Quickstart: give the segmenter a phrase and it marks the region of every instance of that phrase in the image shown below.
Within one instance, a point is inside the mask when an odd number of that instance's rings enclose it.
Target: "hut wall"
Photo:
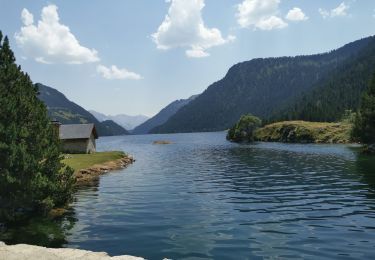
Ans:
[[[87,141],[87,153],[91,153],[96,152],[96,142],[95,138],[93,134],[92,133],[90,137]]]
[[[87,153],[88,151],[88,145],[89,139],[65,139],[67,140],[62,140],[62,143],[63,151],[67,153]]]

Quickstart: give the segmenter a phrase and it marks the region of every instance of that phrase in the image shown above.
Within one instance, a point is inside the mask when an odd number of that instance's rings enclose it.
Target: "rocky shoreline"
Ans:
[[[80,259],[95,260],[144,260],[144,258],[126,255],[110,257],[107,253],[103,252],[95,252],[77,249],[65,248],[60,248],[58,249],[42,247],[23,244],[13,245],[7,245],[0,241],[0,259],[13,260],[76,260]]]
[[[86,169],[81,169],[75,172],[74,174],[76,178],[76,184],[77,186],[88,185],[98,180],[100,176],[109,172],[110,171],[122,169],[127,167],[134,162],[136,162],[134,158],[128,155],[123,156],[125,157],[112,161],[106,162],[102,164],[97,164],[90,167]]]

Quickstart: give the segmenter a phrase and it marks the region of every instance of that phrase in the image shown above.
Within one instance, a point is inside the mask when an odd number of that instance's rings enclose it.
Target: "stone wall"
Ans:
[[[88,139],[68,139],[66,140],[62,140],[63,151],[67,153],[87,153],[88,151]]]
[[[89,140],[88,139],[87,148],[87,153],[91,153],[96,152],[96,141],[93,133],[92,133]]]
[[[63,152],[68,153],[91,153],[96,152],[96,142],[94,134],[91,134],[90,138],[88,139],[68,139],[62,140],[62,142]]]

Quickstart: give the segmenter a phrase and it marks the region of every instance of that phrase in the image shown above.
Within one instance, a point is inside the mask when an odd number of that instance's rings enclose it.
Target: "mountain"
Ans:
[[[217,131],[227,129],[233,125],[243,114],[251,113],[267,121],[287,117],[295,119],[305,119],[304,114],[307,110],[311,111],[318,106],[322,111],[313,118],[319,121],[338,119],[343,114],[345,109],[355,109],[358,105],[358,99],[371,70],[375,70],[373,57],[375,41],[375,37],[368,37],[346,45],[336,50],[321,54],[304,56],[255,59],[237,64],[230,68],[224,78],[212,84],[198,97],[187,105],[183,107],[163,124],[151,130],[152,133],[194,132],[201,131]],[[326,112],[330,114],[329,118],[321,115]],[[311,103],[311,107],[307,108],[306,100]]]
[[[108,116],[102,113],[92,110],[88,110],[98,121],[102,122],[106,120],[108,120]]]
[[[111,120],[128,130],[132,130],[139,125],[143,123],[147,120],[150,118],[148,117],[143,115],[139,115],[133,116],[123,114],[113,115],[106,115],[99,112],[97,112],[93,110],[89,110],[89,112],[93,115],[101,122],[107,120]]]
[[[359,107],[361,98],[369,83],[372,76],[375,71],[375,38],[367,47],[363,49],[356,55],[351,57],[340,67],[330,72],[326,78],[313,86],[311,90],[304,93],[287,104],[283,108],[273,112],[271,119],[272,121],[291,120],[295,119],[313,121],[325,121],[330,122],[340,120],[346,110],[356,111]]]
[[[129,132],[121,126],[115,122],[111,120],[106,120],[102,122],[100,122],[100,128],[103,133],[104,130],[107,136],[112,136],[125,135],[129,134]]]
[[[47,107],[49,115],[51,119],[55,119],[59,121],[63,124],[94,123],[98,132],[99,136],[124,135],[129,133],[119,125],[112,121],[99,122],[95,117],[83,108],[75,103],[66,98],[62,93],[52,88],[39,83],[35,84],[38,88],[39,94],[38,98],[45,103]]]
[[[171,103],[164,108],[157,114],[142,124],[136,127],[132,132],[134,134],[145,134],[149,133],[152,129],[158,126],[163,124],[172,116],[183,107],[185,106],[195,99],[199,95],[194,95],[190,97],[191,98],[177,100]]]

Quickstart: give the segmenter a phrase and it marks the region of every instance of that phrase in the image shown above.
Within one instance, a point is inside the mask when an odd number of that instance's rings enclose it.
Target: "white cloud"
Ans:
[[[373,11],[373,16],[375,19],[375,8]]]
[[[185,51],[185,52],[188,57],[197,58],[201,58],[209,56],[209,53],[205,52],[206,51],[202,48],[198,47],[192,47],[194,48]]]
[[[124,79],[139,80],[143,78],[138,74],[133,72],[131,72],[126,69],[125,68],[121,69],[114,65],[110,66],[112,67],[107,67],[102,65],[98,65],[97,68],[97,72],[104,78],[112,80],[115,79]]]
[[[21,29],[21,31],[15,34],[15,38],[18,45],[28,55],[34,58],[36,61],[44,63],[56,63],[79,64],[99,61],[96,49],[90,49],[81,45],[74,35],[70,31],[69,27],[60,23],[56,5],[48,5],[42,9],[41,20],[36,24],[34,24],[34,19],[32,14],[26,9],[22,9],[21,18],[24,25]]]
[[[330,12],[324,9],[320,8],[319,7],[319,12],[324,19],[330,16]]]
[[[289,10],[289,11],[286,16],[286,19],[292,21],[303,21],[308,20],[308,18],[303,12],[300,8],[296,7],[292,8],[294,9]]]
[[[271,16],[269,18],[265,19],[264,19],[258,22],[257,27],[258,28],[262,30],[266,30],[281,29],[286,27],[288,25],[282,19],[276,16]]]
[[[238,24],[244,28],[252,28],[256,29],[265,30],[281,29],[286,27],[289,25],[279,16],[279,8],[280,0],[245,0],[237,6],[237,11],[236,15]]]
[[[347,6],[343,1],[339,6],[335,8],[331,11],[331,15],[332,17],[341,16],[346,16],[347,14],[347,12],[349,8],[348,4]]]
[[[28,26],[32,24],[33,24],[34,20],[33,22],[33,16],[27,9],[23,9],[21,13],[21,18],[24,25]]]
[[[202,16],[202,9],[205,7],[204,0],[167,0],[166,3],[171,3],[167,14],[158,29],[152,36],[153,41],[156,43],[158,49],[166,50],[179,47],[188,48],[185,52],[188,57],[199,58],[209,56],[208,49],[212,47],[222,45],[234,40],[234,36],[223,37],[219,29],[215,28],[207,28],[204,23]]]
[[[350,6],[346,4],[344,3],[346,2],[342,2],[340,5],[335,8],[331,10],[327,10],[325,9],[319,8],[319,13],[321,14],[324,19],[330,17],[334,18],[332,17],[346,16],[348,15],[347,11],[349,10]]]

